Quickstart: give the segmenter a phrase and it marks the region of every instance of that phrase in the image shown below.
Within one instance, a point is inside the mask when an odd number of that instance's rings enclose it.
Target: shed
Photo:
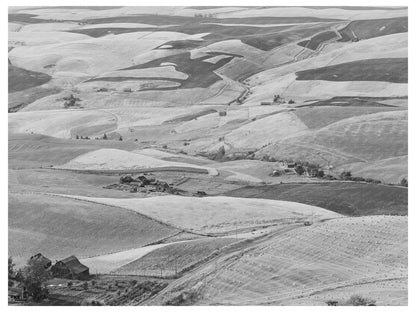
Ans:
[[[8,296],[9,300],[17,301],[20,300],[25,300],[27,297],[27,292],[23,289],[25,288],[17,287],[9,287],[8,290]]]
[[[52,268],[53,275],[56,277],[65,278],[78,279],[83,280],[89,278],[89,268],[81,263],[75,256],[71,256],[57,262]]]
[[[43,266],[45,269],[49,269],[50,268],[52,264],[51,260],[47,258],[40,253],[37,254],[30,257],[30,261],[32,261],[43,264]]]

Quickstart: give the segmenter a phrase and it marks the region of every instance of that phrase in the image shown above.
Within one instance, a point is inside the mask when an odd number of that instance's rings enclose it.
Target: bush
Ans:
[[[346,303],[346,305],[359,306],[370,306],[375,305],[375,300],[373,300],[369,298],[365,298],[360,295],[354,295],[350,297],[350,298]]]
[[[299,175],[301,175],[305,173],[305,170],[303,166],[299,165],[298,164],[295,168],[295,172]]]
[[[370,178],[366,178],[365,181],[365,182],[370,183],[376,184],[380,184],[381,182],[382,181]]]
[[[359,177],[351,177],[351,181],[360,182],[366,181],[365,180],[365,178]]]
[[[134,181],[133,177],[129,175],[125,176],[121,176],[120,179],[120,183],[122,184],[126,184],[130,183]]]
[[[344,171],[340,174],[340,178],[344,180],[350,180],[352,176],[351,172],[349,171]]]
[[[291,99],[288,101],[288,104],[295,104],[295,101]]]
[[[400,181],[399,185],[406,187],[408,187],[408,180],[405,178],[404,178]]]

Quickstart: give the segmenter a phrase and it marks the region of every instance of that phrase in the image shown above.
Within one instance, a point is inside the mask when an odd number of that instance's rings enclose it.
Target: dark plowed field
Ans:
[[[316,80],[339,81],[381,81],[397,83],[408,83],[408,58],[381,58],[379,59],[372,59],[362,60],[345,63],[324,67],[302,71],[296,72],[297,80]]]
[[[224,194],[228,196],[250,198],[260,198],[291,201],[313,205],[346,215],[351,216],[382,215],[407,215],[408,211],[408,188],[362,183],[334,182],[335,183],[299,184],[282,184],[267,186],[249,186],[228,192]]]

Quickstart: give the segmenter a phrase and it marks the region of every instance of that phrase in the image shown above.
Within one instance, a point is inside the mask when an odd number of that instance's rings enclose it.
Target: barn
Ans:
[[[52,264],[51,260],[47,258],[40,253],[39,253],[35,255],[30,257],[30,261],[37,262],[37,263],[41,263],[45,269],[49,269],[50,268]]]
[[[52,268],[52,272],[55,277],[75,279],[84,280],[89,278],[89,268],[81,263],[75,256],[71,256],[57,262]]]

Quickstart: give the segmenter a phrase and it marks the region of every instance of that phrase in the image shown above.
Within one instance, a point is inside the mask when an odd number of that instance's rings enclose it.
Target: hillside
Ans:
[[[46,283],[50,297],[37,303],[33,295],[26,301],[16,302],[13,288],[22,285],[9,274],[9,305],[326,305],[328,300],[344,306],[352,295],[362,295],[378,305],[405,306],[408,302],[407,242],[409,135],[409,15],[407,7],[331,6],[252,6],[9,6],[8,11],[8,252],[19,269],[37,252],[55,261],[74,254],[88,268],[91,275],[87,282],[58,274]]]
[[[238,230],[247,230],[261,226],[269,226],[277,224],[298,223],[308,219],[313,215],[317,220],[321,219],[334,218],[339,217],[339,214],[318,207],[291,202],[279,201],[273,201],[261,199],[234,198],[221,196],[197,198],[168,195],[144,198],[121,199],[105,198],[84,197],[80,196],[73,197],[81,200],[120,207],[143,214],[160,221],[184,229],[206,234],[226,233]]]
[[[142,246],[156,241],[179,232],[173,227],[162,224],[141,215],[125,210],[98,204],[87,203],[68,198],[39,194],[9,193],[9,253],[19,265],[24,264],[29,257],[37,253],[41,252],[52,259],[57,259],[75,254],[79,256],[93,256],[104,253],[115,252]]]
[[[407,281],[407,217],[394,217],[376,216],[374,217],[348,218],[335,219],[306,228],[300,228],[284,233],[243,252],[237,252],[214,263],[208,265],[173,284],[152,302],[162,302],[171,301],[181,288],[192,289],[196,294],[196,304],[244,305],[277,304],[289,305],[298,303],[323,305],[326,300],[347,300],[352,287],[363,285],[360,289],[364,295],[371,293],[378,305],[398,304],[392,298],[384,296],[384,290],[377,287],[383,282],[393,288],[396,281]],[[401,290],[396,296],[403,296],[405,291]]]
[[[368,184],[366,183],[332,182],[330,183],[308,184],[282,184],[267,186],[248,186],[225,193],[225,195],[230,196],[254,198],[260,198],[291,201],[318,206],[344,215],[355,216],[380,215],[408,215],[408,192],[407,188],[391,186]]]

